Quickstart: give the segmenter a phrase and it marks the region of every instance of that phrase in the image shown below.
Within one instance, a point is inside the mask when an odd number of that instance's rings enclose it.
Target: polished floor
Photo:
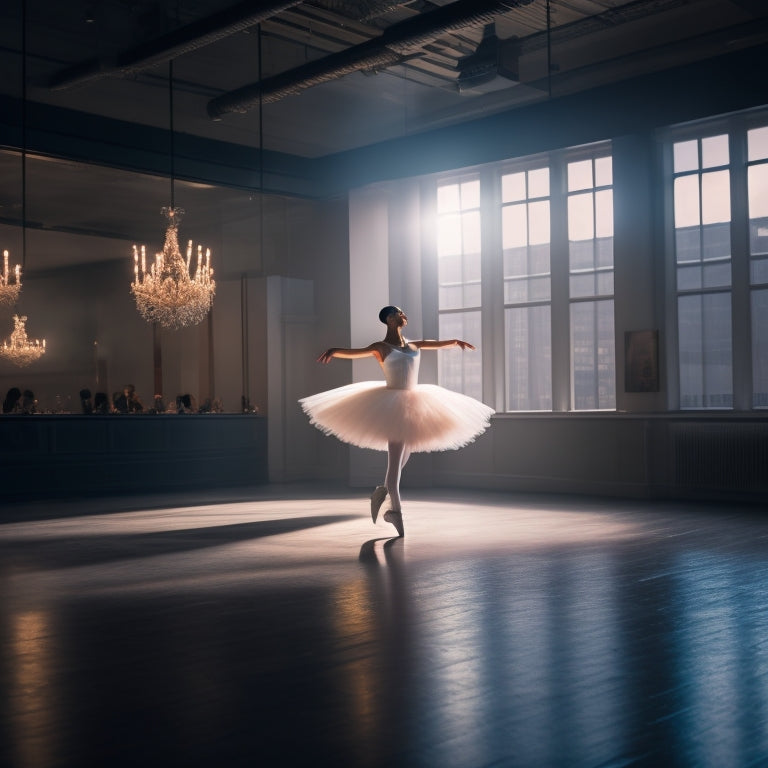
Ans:
[[[405,488],[406,537],[394,539],[392,525],[371,523],[365,491],[305,486],[268,486],[202,498],[134,498],[6,505],[0,514],[0,765],[14,768],[150,766],[291,766],[469,768],[599,768],[701,766],[716,768],[768,766],[768,513],[757,507],[637,502]]]

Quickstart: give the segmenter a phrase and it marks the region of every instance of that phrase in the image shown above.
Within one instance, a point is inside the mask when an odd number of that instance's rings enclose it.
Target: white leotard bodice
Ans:
[[[403,347],[398,347],[388,344],[392,350],[383,361],[382,366],[384,372],[387,388],[392,389],[413,389],[417,386],[420,360],[420,350],[409,346]]]

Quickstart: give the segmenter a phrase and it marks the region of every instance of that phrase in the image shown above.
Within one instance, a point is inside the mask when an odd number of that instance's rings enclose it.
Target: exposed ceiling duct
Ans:
[[[411,57],[419,55],[423,46],[444,34],[470,27],[493,23],[495,15],[531,4],[534,0],[458,0],[458,1],[393,25],[376,38],[323,58],[221,95],[208,102],[208,114],[215,119],[232,112],[246,112],[262,103],[275,102],[319,84],[338,79],[353,72],[378,70],[401,63]]]
[[[117,55],[112,60],[92,59],[74,65],[54,75],[49,82],[51,90],[62,90],[82,85],[94,80],[109,76],[130,76],[147,69],[170,61],[182,55],[199,49],[256,25],[290,8],[300,5],[303,0],[292,0],[288,2],[264,2],[260,0],[246,0],[238,4]]]
[[[473,95],[486,93],[510,87],[519,83],[519,75],[515,66],[515,71],[510,70],[508,66],[504,66],[502,43],[496,34],[495,24],[490,24],[485,27],[482,39],[475,52],[461,59],[458,63],[458,73],[457,86],[460,93],[464,95]],[[515,45],[513,41],[509,41],[511,45]]]

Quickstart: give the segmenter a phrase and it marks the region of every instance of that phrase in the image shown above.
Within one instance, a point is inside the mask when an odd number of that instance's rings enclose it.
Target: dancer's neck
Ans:
[[[394,333],[388,332],[384,339],[385,343],[398,347],[403,347],[407,346],[407,341],[403,337],[399,330]]]

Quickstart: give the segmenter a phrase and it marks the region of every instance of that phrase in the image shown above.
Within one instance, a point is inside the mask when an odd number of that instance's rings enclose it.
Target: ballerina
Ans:
[[[399,486],[404,466],[413,452],[438,451],[459,448],[471,442],[487,428],[494,410],[473,398],[435,385],[417,383],[421,349],[437,350],[453,347],[474,351],[474,345],[458,339],[410,341],[403,336],[408,317],[398,306],[387,306],[380,311],[379,318],[387,327],[385,338],[362,348],[329,348],[316,359],[325,365],[334,358],[355,359],[373,356],[383,368],[386,381],[358,382],[302,398],[299,402],[313,425],[345,442],[361,447],[387,451],[388,459],[384,484],[376,487],[371,496],[371,517],[375,525],[381,505],[389,495],[391,508],[382,516],[404,537],[404,529]]]

